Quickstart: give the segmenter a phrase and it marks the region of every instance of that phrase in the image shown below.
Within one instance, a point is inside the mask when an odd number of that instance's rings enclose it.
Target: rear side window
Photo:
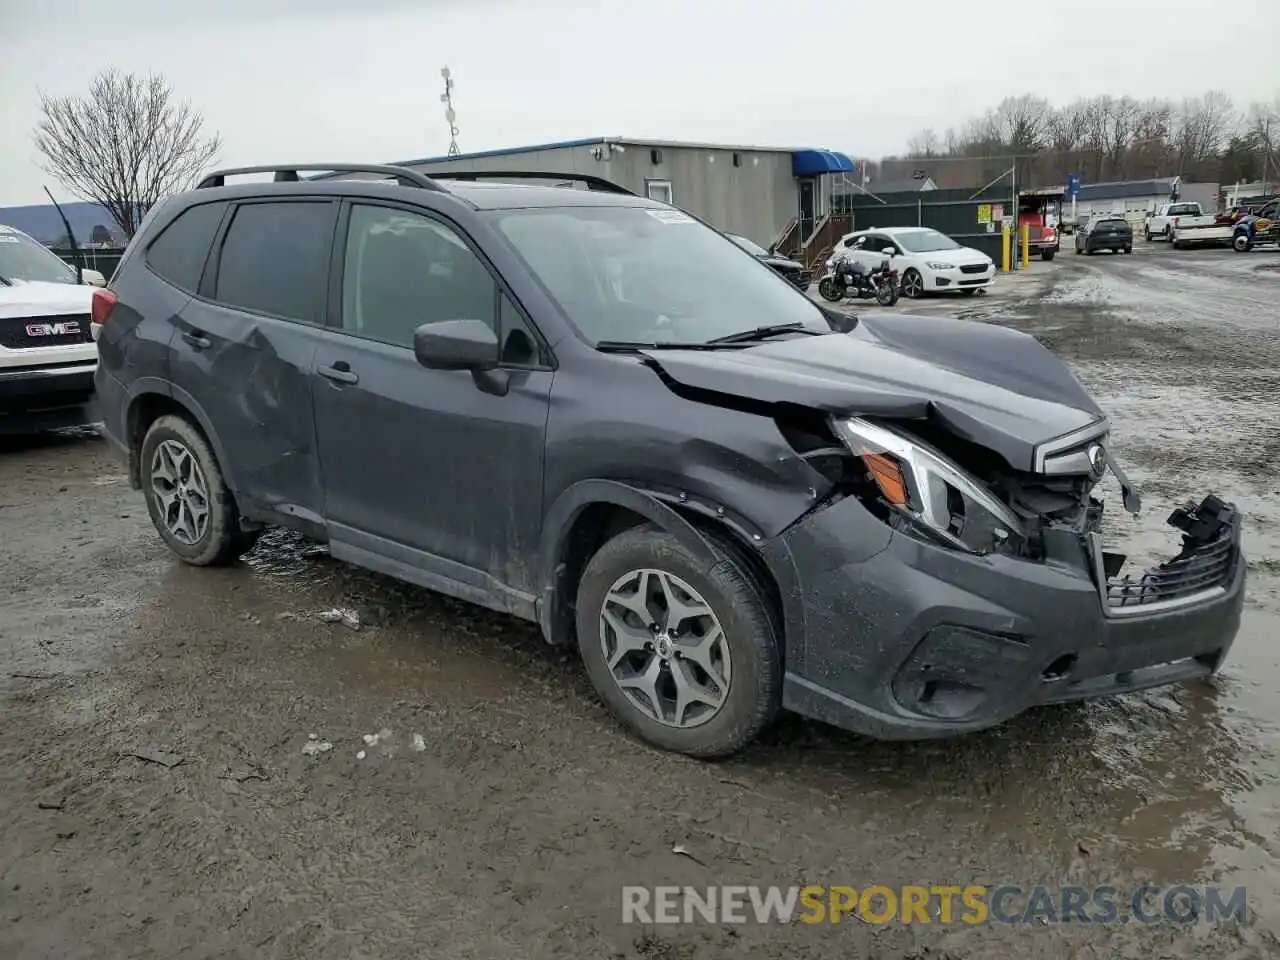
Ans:
[[[208,254],[227,206],[226,202],[216,202],[189,207],[177,216],[148,247],[145,259],[153,271],[170,283],[189,292],[197,291]]]
[[[325,299],[333,222],[333,203],[304,201],[251,203],[237,207],[223,242],[218,267],[214,299],[226,305],[298,321],[321,323]]]

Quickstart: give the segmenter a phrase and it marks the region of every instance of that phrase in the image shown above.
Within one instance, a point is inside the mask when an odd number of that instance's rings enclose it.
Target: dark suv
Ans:
[[[1133,248],[1133,233],[1131,224],[1121,215],[1091,219],[1075,236],[1075,253],[1091,255],[1104,249],[1113,253],[1120,252],[1131,255]]]
[[[1211,495],[1174,513],[1182,549],[1160,567],[1122,577],[1123,557],[1103,547],[1099,480],[1113,472],[1132,512],[1138,498],[1107,450],[1108,421],[1067,368],[1029,336],[993,325],[908,315],[853,319],[824,310],[724,236],[681,211],[584,176],[587,189],[516,182],[519,175],[470,173],[432,179],[402,167],[338,168],[339,176],[300,178],[302,167],[276,171],[275,181],[226,185],[227,170],[153,209],[97,306],[98,392],[108,435],[125,455],[162,539],[189,564],[228,563],[251,548],[263,525],[284,525],[329,544],[332,556],[536,622],[550,643],[577,642],[595,689],[624,724],[659,746],[702,756],[725,755],[752,740],[781,706],[877,737],[935,737],[988,727],[1036,704],[1139,689],[1216,672],[1238,629],[1245,571],[1237,512]]]

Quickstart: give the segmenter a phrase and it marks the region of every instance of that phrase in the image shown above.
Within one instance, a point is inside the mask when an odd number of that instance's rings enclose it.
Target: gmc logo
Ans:
[[[52,323],[35,323],[26,325],[26,333],[31,337],[58,336],[80,334],[80,326],[78,320]]]

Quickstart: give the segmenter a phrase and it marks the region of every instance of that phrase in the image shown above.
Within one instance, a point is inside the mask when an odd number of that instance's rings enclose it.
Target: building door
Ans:
[[[800,179],[799,186],[800,207],[799,214],[799,232],[801,243],[807,242],[813,231],[815,222],[816,181],[812,178]]]

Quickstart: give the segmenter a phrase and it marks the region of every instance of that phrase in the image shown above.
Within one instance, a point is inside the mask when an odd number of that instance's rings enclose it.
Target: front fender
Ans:
[[[681,514],[644,489],[618,480],[591,479],[577,482],[560,494],[545,515],[539,550],[539,580],[538,621],[544,636],[551,643],[561,637],[570,598],[565,595],[567,586],[563,581],[566,570],[564,561],[574,524],[587,507],[604,502],[623,508],[645,517],[674,537],[709,569],[717,562],[716,553],[701,532]]]

